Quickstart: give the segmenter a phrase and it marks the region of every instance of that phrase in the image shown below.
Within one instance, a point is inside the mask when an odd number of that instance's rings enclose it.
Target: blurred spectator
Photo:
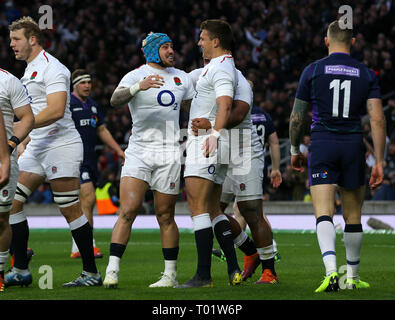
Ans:
[[[108,106],[111,95],[123,75],[145,63],[141,50],[141,40],[151,31],[167,33],[173,40],[177,67],[188,72],[201,66],[201,54],[197,45],[200,23],[207,18],[224,18],[232,25],[235,41],[234,57],[237,66],[254,85],[254,104],[270,113],[280,139],[287,139],[290,112],[301,71],[311,62],[327,55],[324,39],[328,24],[338,18],[339,3],[315,0],[284,0],[274,1],[252,0],[239,1],[231,0],[194,1],[190,0],[145,1],[103,0],[86,0],[82,1],[51,1],[54,15],[54,29],[45,31],[46,49],[70,69],[85,68],[95,79],[92,90],[92,98],[103,106]],[[356,42],[351,52],[352,56],[374,70],[379,80],[383,96],[395,90],[395,42],[395,6],[393,1],[367,0],[350,2],[353,8],[353,26]],[[9,43],[8,24],[23,15],[30,15],[38,21],[41,1],[0,1],[0,43]],[[106,117],[107,127],[119,144],[126,144],[130,135],[131,121],[127,106],[116,110],[109,108]],[[21,78],[25,67],[23,63],[16,61],[10,48],[4,45],[0,49],[0,66]],[[391,107],[386,112],[388,128],[388,136],[395,135],[395,97],[387,101]],[[99,165],[110,170],[119,170],[118,160],[104,149]],[[188,115],[181,112],[181,125],[186,127]],[[274,192],[270,198],[287,198]]]
[[[39,204],[48,204],[53,203],[53,196],[50,188],[48,184],[44,183],[45,184],[40,185],[36,191],[29,197],[29,202],[31,202]]]

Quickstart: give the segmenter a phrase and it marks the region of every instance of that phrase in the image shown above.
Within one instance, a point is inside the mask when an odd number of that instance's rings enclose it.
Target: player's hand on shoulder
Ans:
[[[300,172],[304,172],[305,169],[304,166],[306,162],[306,160],[303,154],[297,154],[299,155],[295,155],[291,156],[291,163],[292,169]]]
[[[206,133],[206,129],[207,130],[211,129],[211,124],[209,120],[205,118],[193,118],[191,122],[192,126],[191,128],[194,135],[197,136],[201,133]],[[199,131],[200,129],[200,132]]]
[[[142,80],[139,84],[140,86],[140,90],[146,90],[150,88],[160,88],[164,83],[164,79],[162,76],[158,75],[150,75]]]

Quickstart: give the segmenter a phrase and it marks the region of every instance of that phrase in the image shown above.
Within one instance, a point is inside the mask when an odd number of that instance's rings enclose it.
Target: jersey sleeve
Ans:
[[[250,85],[246,80],[244,81],[239,81],[238,83],[234,97],[234,100],[240,100],[245,102],[249,105],[251,106],[253,101],[252,94],[252,90]]]
[[[214,73],[213,71],[212,78],[212,82],[216,97],[217,98],[221,97],[222,96],[230,96],[233,100],[234,94],[234,87],[233,85],[236,80],[234,77],[224,70],[222,69],[216,69]]]
[[[265,141],[267,141],[267,139],[272,133],[276,132],[273,122],[272,118],[271,117],[267,112],[265,115],[266,119],[265,128]]]
[[[15,77],[11,77],[9,83],[9,89],[10,101],[13,108],[14,109],[24,106],[28,105],[30,103],[30,99],[29,99],[27,90],[20,81]]]
[[[310,94],[311,82],[310,84],[311,77],[310,72],[311,74],[312,65],[308,65],[303,71],[299,81],[298,86],[296,93],[296,98],[305,101],[310,101]]]
[[[203,69],[204,68],[197,68],[199,69],[195,69],[190,72],[189,73],[188,75],[194,88],[196,87],[196,84]]]
[[[104,124],[105,112],[104,108],[100,106],[97,104],[95,104],[96,107],[98,112],[97,115],[98,113],[98,118],[97,127],[103,124]]]
[[[56,68],[56,65],[52,65],[47,69],[46,70],[44,74],[44,81],[45,85],[46,95],[48,95],[52,93],[59,92],[68,91],[68,86],[70,82],[70,73],[68,70],[60,69]]]
[[[195,94],[195,86],[193,83],[189,74],[185,73],[186,83],[186,91],[182,100],[191,100]]]
[[[118,85],[118,87],[123,87],[127,88],[132,86],[133,85],[137,82],[139,81],[139,80],[135,74],[136,73],[130,72],[123,77]]]
[[[371,99],[376,98],[381,99],[381,95],[379,83],[378,79],[375,74],[373,70],[369,69],[368,72],[370,76],[369,90],[367,99]]]

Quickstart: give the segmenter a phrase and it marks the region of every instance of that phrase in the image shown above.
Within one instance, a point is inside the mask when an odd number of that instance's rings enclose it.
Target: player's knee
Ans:
[[[263,215],[261,206],[259,202],[254,200],[252,201],[244,201],[238,202],[238,206],[241,214],[249,225],[259,223],[259,221],[263,219]]]
[[[162,208],[162,210],[156,212],[157,221],[161,227],[165,227],[174,223],[174,214],[172,210],[172,208]]]
[[[78,203],[79,201],[79,189],[63,192],[53,192],[54,201],[59,207],[60,208],[67,208],[72,206]]]

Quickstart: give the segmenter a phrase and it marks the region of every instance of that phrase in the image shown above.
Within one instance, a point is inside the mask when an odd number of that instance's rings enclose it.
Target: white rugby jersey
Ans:
[[[0,107],[3,114],[4,122],[8,140],[13,134],[14,110],[20,107],[25,106],[29,104],[29,99],[26,90],[22,85],[21,81],[7,71],[0,68]]]
[[[31,105],[33,113],[35,116],[48,106],[46,99],[48,94],[64,91],[68,92],[64,117],[55,122],[50,125],[40,128],[33,129],[29,135],[31,139],[30,145],[42,148],[53,147],[81,141],[80,135],[76,129],[71,116],[70,105],[70,71],[57,59],[43,49],[31,62],[27,64],[24,75],[21,80],[28,90],[28,94],[31,98]]]
[[[190,115],[189,128],[191,128],[191,119],[198,118],[208,118],[211,122],[215,120],[218,109],[216,102],[216,98],[223,96],[229,96],[233,98],[237,85],[237,75],[232,55],[226,54],[213,59],[203,69],[196,84],[196,94],[192,101]]]
[[[147,64],[145,64],[140,67],[126,74],[119,83],[118,87],[129,87],[138,82],[151,75],[161,75],[164,79],[164,84],[159,88],[151,88],[139,91],[131,100],[128,104],[131,116],[133,120],[132,134],[129,139],[129,147],[130,145],[151,149],[170,149],[179,148],[179,133],[180,135],[179,120],[180,110],[182,101],[192,99],[195,93],[194,88],[187,73],[181,70],[172,67],[161,70],[152,67]]]
[[[231,129],[247,129],[251,130],[251,142],[252,150],[256,153],[263,153],[263,148],[256,131],[256,129],[252,122],[251,117],[251,111],[253,104],[253,92],[251,87],[247,80],[241,72],[236,68],[238,83],[237,81],[237,85],[233,100],[240,100],[246,102],[250,107],[249,111],[241,123]],[[194,86],[196,86],[198,80],[204,68],[201,68],[190,71],[189,75]],[[216,121],[211,120],[212,125],[214,125]],[[191,121],[194,117],[190,117]]]

